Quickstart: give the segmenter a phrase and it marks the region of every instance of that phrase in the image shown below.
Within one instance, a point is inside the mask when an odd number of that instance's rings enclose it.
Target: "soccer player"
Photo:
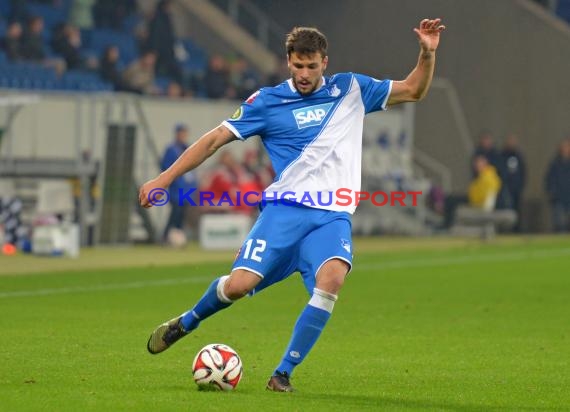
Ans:
[[[340,187],[360,191],[363,118],[366,113],[382,110],[399,103],[418,101],[426,95],[433,76],[436,52],[443,26],[440,19],[424,19],[414,30],[421,46],[417,64],[404,81],[379,80],[360,74],[342,73],[327,77],[323,76],[328,62],[326,37],[315,28],[296,27],[288,35],[286,41],[287,62],[292,78],[274,87],[262,88],[247,99],[228,120],[204,135],[181,155],[170,168],[140,187],[139,200],[142,206],[151,207],[150,191],[168,187],[174,179],[197,167],[221,147],[232,141],[259,135],[271,159],[276,175],[274,182],[266,189],[267,196],[282,198],[291,193],[310,193],[312,199],[317,199],[320,192],[333,193]],[[320,203],[308,206],[295,201],[277,202],[267,201],[239,252],[230,273],[214,280],[200,300],[187,312],[161,325],[151,334],[147,347],[151,354],[160,353],[197,328],[202,321],[248,294],[252,295],[298,271],[311,297],[295,324],[291,339],[282,359],[267,384],[267,389],[283,392],[293,391],[290,380],[294,368],[302,362],[318,339],[332,312],[339,292],[352,266],[351,215],[356,210],[356,205],[340,206],[335,201],[325,206]]]

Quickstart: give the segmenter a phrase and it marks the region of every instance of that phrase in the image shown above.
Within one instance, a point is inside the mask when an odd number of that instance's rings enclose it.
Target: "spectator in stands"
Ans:
[[[24,59],[29,61],[40,62],[44,60],[46,56],[44,48],[44,41],[42,35],[44,27],[44,22],[42,17],[38,16],[32,16],[29,20],[26,29],[22,38],[22,54]]]
[[[137,46],[137,50],[140,52],[146,50],[149,42],[149,30],[148,26],[149,22],[145,19],[140,19],[133,29],[133,35]]]
[[[490,211],[494,209],[498,193],[501,187],[501,180],[497,172],[495,167],[490,164],[487,158],[483,155],[479,155],[474,158],[473,165],[474,169],[476,172],[476,176],[470,184],[468,190],[468,200],[469,206],[487,211]]]
[[[216,169],[210,175],[205,178],[205,183],[201,190],[215,194],[212,203],[217,206],[211,207],[211,212],[215,213],[236,212],[250,215],[255,212],[255,208],[242,201],[238,202],[238,191],[242,195],[249,191],[262,191],[256,183],[254,179],[229,150],[225,150],[220,155]],[[248,196],[248,203],[252,203],[260,200],[257,196]]]
[[[249,178],[255,185],[255,190],[261,192],[268,186],[271,184],[275,175],[270,163],[266,162],[263,162],[260,156],[259,150],[255,149],[250,149],[245,152],[243,164],[245,171],[249,174]]]
[[[512,210],[497,210],[495,207],[497,196],[501,187],[501,180],[498,175],[494,166],[490,164],[485,156],[481,155],[475,157],[473,166],[477,174],[469,186],[468,191],[468,206],[463,206],[457,205],[453,218],[454,224],[451,229],[452,233],[460,234],[475,233],[485,239],[493,237],[497,229],[507,230],[511,230],[516,223],[518,218],[517,214]]]
[[[170,15],[172,8],[172,0],[160,0],[157,5],[153,16],[149,24],[148,48],[157,51],[156,73],[160,76],[166,76],[180,83],[182,82],[182,71],[176,59],[175,52],[176,36]]]
[[[215,99],[222,98],[230,98],[235,97],[230,90],[229,75],[227,68],[226,62],[222,56],[218,55],[214,55],[210,60],[204,79],[204,85],[207,97]]]
[[[22,27],[20,23],[15,21],[10,23],[7,29],[5,38],[2,41],[2,48],[5,52],[7,57],[10,61],[17,61],[23,59],[22,48]]]
[[[184,91],[180,84],[176,82],[170,82],[167,87],[165,93],[169,98],[171,98],[175,99],[184,97]]]
[[[169,239],[168,235],[171,229],[177,229],[182,231],[185,218],[185,211],[188,206],[193,207],[187,204],[181,204],[180,199],[180,191],[183,194],[194,188],[198,188],[198,182],[195,172],[191,171],[175,180],[169,188],[171,210],[167,224],[164,231],[163,238],[165,242]],[[175,126],[175,136],[174,140],[166,149],[161,162],[161,170],[164,171],[169,168],[188,147],[189,130],[187,126],[183,124],[179,124]]]
[[[53,51],[63,57],[69,70],[86,69],[95,68],[96,62],[84,58],[81,54],[81,33],[79,29],[69,24],[61,23],[54,28],[54,32],[51,44]]]
[[[560,144],[558,154],[551,162],[546,177],[546,190],[549,196],[551,204],[552,217],[553,227],[556,232],[566,232],[570,231],[570,136]]]
[[[80,29],[92,29],[94,24],[93,19],[93,14],[92,10],[96,0],[73,0],[69,14],[69,23],[76,27]]]
[[[257,75],[251,68],[246,60],[241,57],[239,57],[233,61],[231,65],[231,70],[230,77],[232,86],[235,91],[236,97],[241,100],[245,100],[252,94],[259,89],[259,81]]]
[[[488,131],[483,131],[480,135],[478,144],[476,147],[472,157],[473,176],[477,176],[477,171],[475,168],[475,158],[478,156],[483,156],[487,159],[488,163],[496,168],[497,172],[501,175],[501,158],[498,151],[495,146],[494,140],[492,134]]]
[[[104,81],[111,83],[116,91],[126,90],[126,86],[124,83],[122,75],[118,67],[120,52],[117,46],[108,46],[104,51],[99,63],[99,74]]]
[[[123,80],[127,89],[134,92],[142,94],[158,94],[159,91],[155,85],[155,76],[156,52],[147,49],[140,58],[131,63],[123,73]]]
[[[453,224],[456,216],[456,210],[461,206],[466,205],[476,210],[489,211],[494,210],[496,201],[501,185],[501,181],[494,166],[492,166],[484,155],[478,155],[474,157],[472,166],[475,174],[468,188],[467,195],[450,195],[445,198],[444,209],[444,228],[450,229]]]
[[[511,133],[507,137],[500,155],[504,173],[502,177],[503,187],[501,191],[502,195],[504,208],[515,210],[520,217],[521,203],[521,199],[525,184],[526,176],[526,168],[524,158],[519,148],[518,138],[515,134]],[[515,227],[516,232],[520,230],[520,226],[518,223]]]
[[[40,63],[46,66],[51,67],[60,75],[65,71],[66,67],[65,61],[59,58],[47,58],[43,36],[44,22],[42,17],[38,16],[32,16],[29,20],[25,31],[22,37],[21,49],[22,59],[26,61],[30,61],[36,63]]]

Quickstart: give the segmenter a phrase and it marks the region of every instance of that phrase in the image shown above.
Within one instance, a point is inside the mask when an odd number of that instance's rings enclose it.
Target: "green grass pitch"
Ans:
[[[214,277],[226,272],[232,260],[171,265],[122,265],[119,254],[116,267],[0,276],[0,411],[203,411],[216,410],[351,411],[355,410],[528,411],[570,410],[570,238],[556,238],[545,241],[499,242],[485,245],[476,243],[428,248],[421,246],[430,240],[402,247],[375,249],[374,244],[357,243],[354,269],[340,295],[333,316],[314,350],[295,372],[292,381],[298,392],[287,394],[266,392],[265,383],[282,355],[299,312],[308,300],[298,274],[254,297],[244,299],[202,324],[201,328],[161,355],[147,355],[145,344],[153,327],[190,307]],[[244,376],[236,391],[228,393],[198,391],[191,378],[190,367],[196,351],[208,343],[224,342],[238,351],[244,363]],[[31,268],[49,264],[49,259],[21,258]],[[0,257],[0,269],[11,257]],[[120,254],[136,253],[126,249]]]

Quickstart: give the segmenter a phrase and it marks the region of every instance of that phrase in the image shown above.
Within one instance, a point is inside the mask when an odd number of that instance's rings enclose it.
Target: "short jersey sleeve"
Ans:
[[[380,110],[385,110],[392,87],[392,80],[380,80],[361,74],[355,74],[356,79],[360,87],[362,99],[365,107],[365,113],[368,113]]]
[[[225,120],[222,124],[232,131],[235,136],[241,140],[245,140],[249,137],[262,134],[265,128],[266,120],[265,111],[265,107],[262,96],[263,89],[261,89],[254,93],[247,99],[240,106],[229,119]]]

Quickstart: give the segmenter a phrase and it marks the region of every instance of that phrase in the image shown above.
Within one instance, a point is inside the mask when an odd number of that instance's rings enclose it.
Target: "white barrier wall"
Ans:
[[[134,103],[139,100],[155,144],[160,152],[173,139],[173,126],[180,122],[188,124],[191,130],[191,139],[195,139],[216,126],[235,111],[240,102],[220,101],[176,100],[113,94],[91,95],[61,94],[42,94],[36,104],[23,105],[13,121],[10,143],[4,135],[0,153],[3,156],[13,155],[19,157],[52,157],[75,158],[77,153],[87,149],[92,151],[94,158],[100,158],[103,153],[106,134],[106,123],[125,122],[137,125],[137,146],[142,147],[144,140],[144,131],[143,124],[135,109]],[[0,111],[0,127],[5,128],[9,106],[1,106]],[[24,95],[4,91],[0,97]],[[239,152],[244,148],[234,147]]]
[[[228,101],[207,101],[186,99],[176,100],[118,94],[43,94],[38,96],[38,102],[24,105],[8,105],[10,96],[16,101],[23,96],[33,96],[29,94],[11,92],[4,90],[0,95],[5,105],[0,105],[0,128],[10,127],[9,131],[5,131],[0,144],[0,157],[52,158],[79,159],[82,151],[89,150],[92,154],[93,159],[101,161],[105,152],[107,125],[116,123],[136,125],[137,131],[135,165],[135,177],[138,182],[143,182],[157,175],[159,171],[156,157],[148,142],[148,135],[161,156],[166,146],[172,141],[174,134],[173,129],[176,124],[182,122],[190,127],[190,143],[233,114],[240,102]],[[227,147],[239,158],[248,147],[255,147],[258,143],[257,138],[244,143],[237,141]],[[167,207],[151,209],[151,217],[160,228],[167,219],[168,212]],[[203,172],[216,164],[215,155],[198,171]],[[12,122],[9,122],[10,113],[20,107]],[[136,109],[137,101],[142,109],[143,117]],[[102,163],[100,169],[104,170]]]

